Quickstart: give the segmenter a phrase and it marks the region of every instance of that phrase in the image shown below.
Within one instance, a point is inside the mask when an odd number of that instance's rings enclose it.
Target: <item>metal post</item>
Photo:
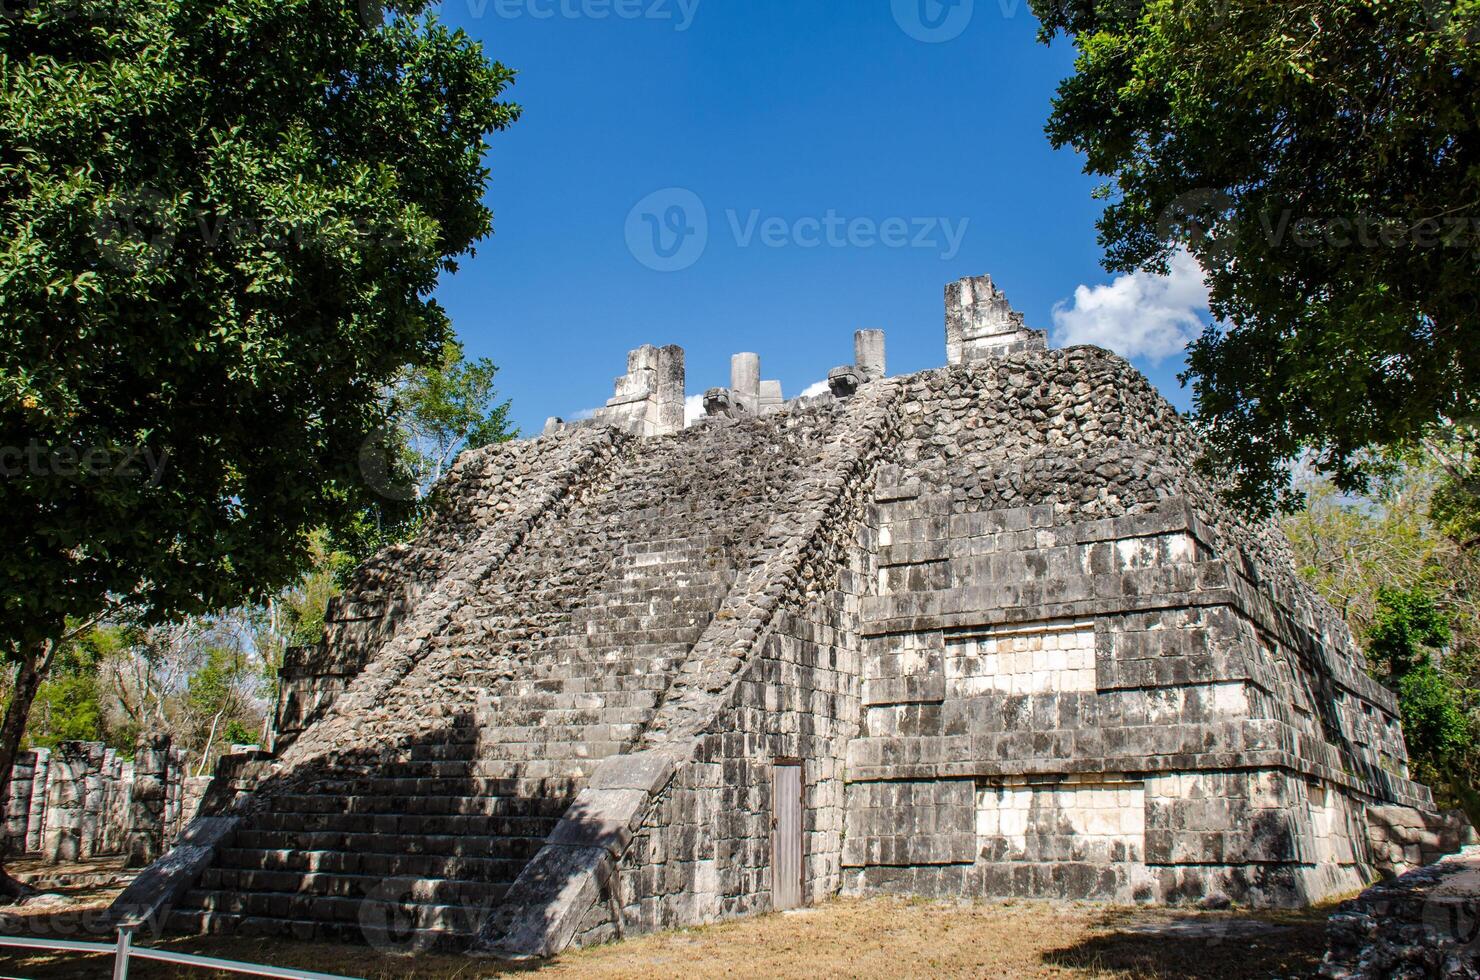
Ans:
[[[121,926],[118,931],[118,937],[115,952],[115,960],[113,972],[113,980],[127,980],[129,955],[131,939],[131,926]]]

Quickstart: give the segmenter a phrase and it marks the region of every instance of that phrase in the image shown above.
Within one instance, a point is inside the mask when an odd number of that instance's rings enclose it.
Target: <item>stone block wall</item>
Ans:
[[[1266,904],[1301,904],[1359,885],[1376,867],[1366,831],[1369,809],[1384,802],[1414,813],[1433,808],[1426,790],[1407,781],[1395,700],[1361,672],[1354,644],[1293,575],[1273,534],[1236,525],[1196,479],[1170,410],[1133,378],[1103,383],[1118,368],[1108,355],[1076,350],[981,359],[952,372],[915,375],[904,411],[915,424],[875,500],[880,550],[876,591],[862,600],[864,734],[849,747],[847,890],[1181,902],[1230,899]],[[968,846],[957,806],[931,816],[935,791],[957,800],[974,787],[978,837]],[[893,823],[879,794],[901,794]]]
[[[13,771],[10,796],[6,806],[6,845],[11,856],[38,855],[54,864],[132,853],[137,846],[145,848],[134,866],[140,866],[158,857],[194,814],[177,806],[172,810],[164,804],[169,793],[177,796],[186,778],[185,753],[166,744],[151,746],[142,743],[136,757],[147,760],[142,770],[136,761],[127,761],[101,743],[63,742],[54,749],[43,748],[20,753]],[[134,843],[142,840],[155,842],[150,846]]]

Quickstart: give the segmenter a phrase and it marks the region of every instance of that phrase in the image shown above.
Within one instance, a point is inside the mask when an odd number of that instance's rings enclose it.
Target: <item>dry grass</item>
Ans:
[[[673,978],[764,977],[787,978],[853,977],[898,980],[903,977],[1108,978],[1242,979],[1314,976],[1324,947],[1324,913],[1193,913],[1040,902],[959,904],[882,898],[836,900],[815,908],[651,936],[573,953],[534,968],[455,956],[404,957],[381,954],[367,948],[256,939],[172,938],[148,945],[366,978],[484,978],[526,974],[541,978]],[[7,931],[81,939],[117,889],[76,889],[66,910],[36,908],[13,911]],[[109,977],[110,958],[0,950],[0,976],[51,980]],[[209,972],[135,961],[129,975],[140,980],[213,977]]]

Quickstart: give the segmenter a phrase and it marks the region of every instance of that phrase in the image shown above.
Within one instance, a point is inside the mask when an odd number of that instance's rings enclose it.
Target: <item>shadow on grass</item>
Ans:
[[[1168,914],[1148,920],[1109,912],[1099,925],[1112,932],[1088,938],[1072,946],[1043,952],[1044,964],[1094,973],[1122,973],[1140,978],[1162,978],[1180,980],[1267,980],[1271,978],[1316,977],[1326,946],[1325,921],[1319,912],[1260,915]]]

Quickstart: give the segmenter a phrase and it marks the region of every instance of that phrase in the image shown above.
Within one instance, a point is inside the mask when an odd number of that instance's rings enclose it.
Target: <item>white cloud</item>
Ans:
[[[1173,255],[1167,277],[1138,272],[1117,277],[1109,284],[1076,287],[1072,304],[1061,302],[1053,308],[1054,340],[1058,346],[1089,344],[1107,348],[1127,358],[1144,357],[1155,362],[1178,353],[1200,334],[1207,320],[1208,292],[1197,260],[1184,250]]]
[[[694,394],[686,397],[684,404],[684,422],[685,426],[691,425],[704,415],[703,400],[703,394]]]
[[[814,383],[808,386],[802,391],[798,397],[814,397],[826,393],[830,390],[827,380],[823,380]]]

